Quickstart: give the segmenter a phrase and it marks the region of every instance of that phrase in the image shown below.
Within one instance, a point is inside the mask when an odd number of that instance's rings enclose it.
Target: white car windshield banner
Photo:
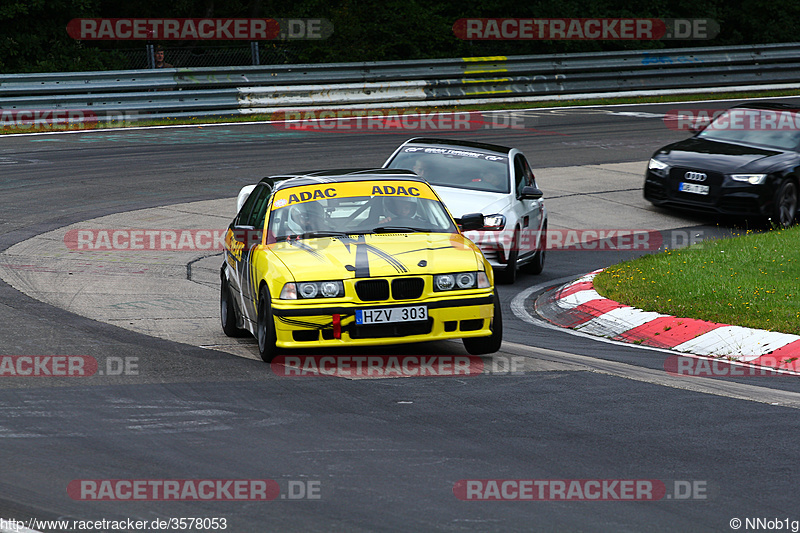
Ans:
[[[412,153],[419,152],[429,154],[451,155],[461,157],[467,157],[492,161],[504,161],[508,160],[504,157],[494,155],[484,154],[476,152],[461,150],[438,148],[407,147],[404,151],[407,153]]]

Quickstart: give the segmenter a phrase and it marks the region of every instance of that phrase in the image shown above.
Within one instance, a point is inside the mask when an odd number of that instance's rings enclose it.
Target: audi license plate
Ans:
[[[708,195],[709,193],[710,187],[706,185],[702,185],[693,183],[681,182],[678,189],[682,192],[695,193],[693,194]]]
[[[397,322],[418,321],[424,321],[428,319],[427,306],[423,306],[401,307],[361,310],[356,310],[356,323],[360,325],[369,324],[377,324]]]

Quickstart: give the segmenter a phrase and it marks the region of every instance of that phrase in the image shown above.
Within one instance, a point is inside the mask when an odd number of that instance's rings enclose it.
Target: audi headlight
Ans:
[[[766,180],[768,174],[734,174],[730,176],[734,181],[747,182],[754,185],[758,185],[763,184]]]
[[[654,158],[650,158],[648,165],[648,169],[652,171],[656,174],[661,176],[665,175],[669,165],[661,161]]]
[[[329,298],[344,297],[344,289],[342,281],[323,281],[321,282],[308,282],[286,283],[281,292],[280,299],[302,299]]]
[[[438,292],[453,290],[462,290],[489,287],[488,278],[484,272],[463,272],[459,273],[434,275],[434,290]]]

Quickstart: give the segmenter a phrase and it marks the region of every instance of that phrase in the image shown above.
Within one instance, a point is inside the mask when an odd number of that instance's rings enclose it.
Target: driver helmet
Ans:
[[[321,223],[324,217],[324,211],[322,206],[316,201],[312,201],[291,206],[287,222],[287,226],[290,232],[299,235],[312,230],[322,230]]]
[[[412,218],[415,215],[417,207],[415,200],[409,198],[399,197],[386,198],[386,204],[387,210],[392,217]]]

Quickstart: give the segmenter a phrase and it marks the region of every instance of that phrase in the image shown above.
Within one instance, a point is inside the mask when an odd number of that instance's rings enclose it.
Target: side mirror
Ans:
[[[472,213],[463,215],[458,222],[460,226],[462,231],[468,231],[480,229],[484,226],[484,215],[481,213]]]
[[[520,199],[535,200],[539,199],[543,197],[543,192],[535,186],[524,186],[520,194]]]
[[[239,213],[242,207],[251,193],[257,185],[247,185],[242,188],[238,194],[237,201],[237,213]]]
[[[711,124],[710,120],[696,120],[688,127],[688,131],[693,134],[697,134],[707,128]]]

